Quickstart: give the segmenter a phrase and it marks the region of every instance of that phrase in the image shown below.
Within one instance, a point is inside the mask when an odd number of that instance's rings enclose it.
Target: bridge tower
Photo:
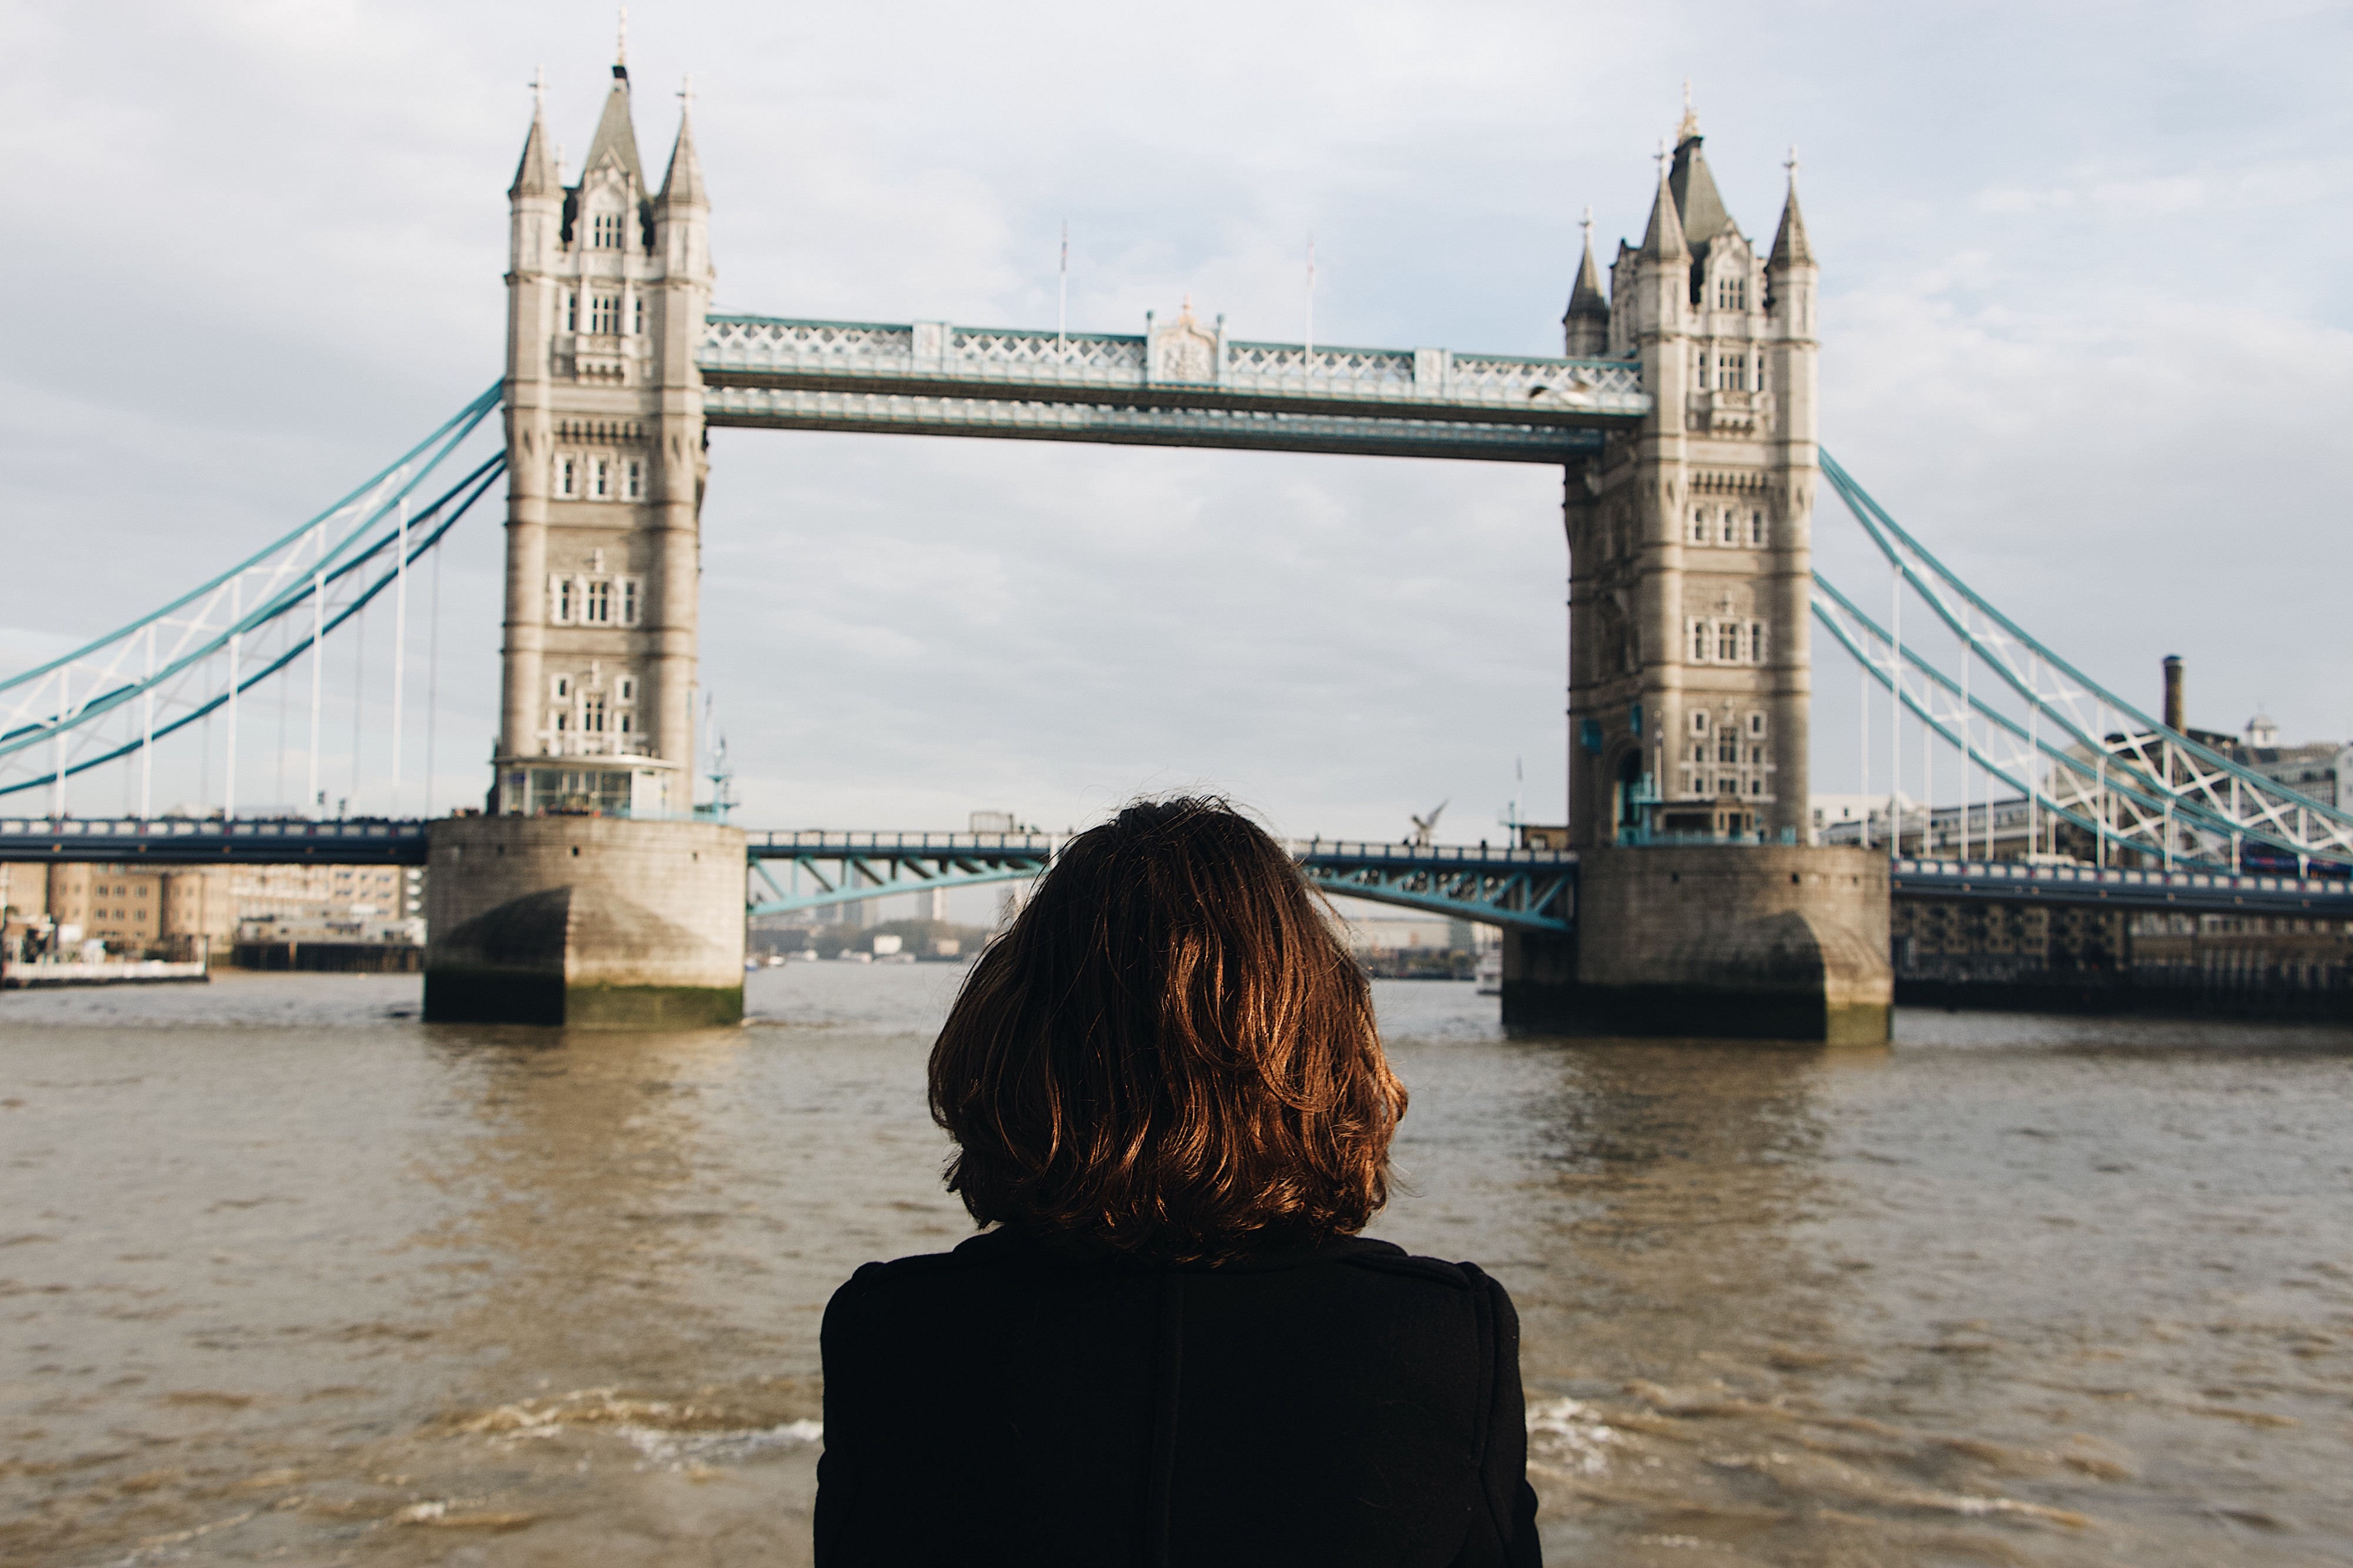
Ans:
[[[1607,300],[1600,295],[1589,238],[1566,321],[1568,353],[1638,357],[1655,407],[1642,429],[1612,437],[1603,456],[1570,477],[1565,511],[1571,554],[1570,818],[1580,848],[1610,845],[1628,828],[1678,836],[1741,834],[1804,842],[1808,827],[1810,517],[1816,475],[1816,268],[1796,194],[1795,168],[1772,250],[1761,256],[1727,213],[1704,157],[1695,115],[1687,110],[1671,162],[1665,160],[1641,246],[1619,245]]]
[[[577,182],[566,186],[538,105],[512,186],[505,404],[510,466],[501,718],[490,814],[429,825],[425,1011],[427,1018],[628,1028],[729,1024],[742,1017],[744,851],[741,829],[692,817],[700,508],[706,473],[701,383],[691,359],[710,302],[709,204],[685,112],[660,189],[649,190],[634,134],[627,61],[620,58]]]
[[[686,816],[691,805],[699,576],[699,512],[706,472],[700,381],[691,360],[710,300],[709,203],[685,110],[659,191],[649,190],[638,152],[626,62],[620,60],[576,183],[565,185],[538,108],[510,195],[512,220],[505,405],[510,467],[501,718],[493,810],[523,816],[557,808],[643,816]]]
[[[1762,255],[1728,214],[1704,157],[1696,117],[1687,102],[1671,160],[1665,153],[1641,245],[1620,244],[1604,296],[1588,235],[1564,323],[1567,354],[1636,359],[1654,406],[1640,428],[1610,435],[1601,454],[1567,473],[1565,524],[1570,549],[1569,819],[1580,858],[1577,935],[1567,942],[1508,934],[1504,984],[1506,1021],[1598,1033],[1735,1035],[1883,1041],[1890,994],[1886,864],[1855,850],[1809,847],[1810,517],[1817,473],[1816,268],[1797,196],[1795,160],[1774,244]]]

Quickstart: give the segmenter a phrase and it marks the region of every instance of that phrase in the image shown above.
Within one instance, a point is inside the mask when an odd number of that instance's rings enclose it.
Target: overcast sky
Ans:
[[[1315,235],[1319,342],[1555,353],[1585,204],[1603,250],[1639,232],[1686,76],[1732,215],[1769,240],[1794,142],[1821,277],[1824,443],[1934,550],[2089,673],[2153,708],[2161,655],[2189,660],[2192,722],[2237,730],[2260,700],[2295,741],[2353,733],[2353,576],[2339,451],[2353,397],[2347,5],[1242,4],[788,6],[638,3],[630,20],[638,134],[650,168],[666,161],[690,70],[723,308],[786,315],[1052,325],[1057,225],[1071,224],[1071,324],[1128,332],[1187,296],[1243,337],[1296,339],[1303,324],[1303,246]],[[1562,815],[1565,555],[1556,471],[1529,467],[722,430],[706,507],[703,666],[754,825],[943,827],[992,806],[1059,828],[1139,792],[1200,784],[1231,792],[1287,832],[1391,837],[1445,797],[1444,837],[1491,836],[1524,758],[1528,816]],[[9,4],[0,5],[8,314],[0,437],[10,477],[0,537],[0,666],[13,670],[154,605],[331,501],[500,374],[508,185],[544,64],[553,131],[577,166],[609,79],[611,8],[557,4]],[[438,710],[441,805],[480,797],[495,714],[500,513],[486,504],[448,547]],[[1819,650],[1816,788],[1853,787],[1854,674]],[[1818,563],[1841,581],[1884,583],[1826,496]],[[266,754],[239,795],[274,795]]]

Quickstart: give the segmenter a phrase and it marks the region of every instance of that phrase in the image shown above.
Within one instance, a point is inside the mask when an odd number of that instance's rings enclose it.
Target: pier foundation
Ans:
[[[712,822],[633,820],[586,816],[502,816],[447,818],[429,826],[425,1011],[427,1020],[540,1024],[594,1028],[677,1028],[735,1023],[742,1019],[745,854],[742,830]]]
[[[1577,932],[1567,940],[1505,934],[1503,1019],[1513,1027],[1576,1035],[1778,1038],[1841,1043],[1882,1043],[1887,1039],[1893,984],[1889,955],[1889,890],[1886,857],[1858,848],[1724,845],[1588,848],[1580,857]]]

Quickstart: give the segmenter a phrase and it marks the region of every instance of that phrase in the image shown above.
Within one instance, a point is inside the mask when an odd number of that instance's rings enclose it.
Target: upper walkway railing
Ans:
[[[1601,430],[1635,426],[1651,408],[1636,362],[1237,342],[1187,317],[1138,335],[962,327],[944,322],[884,324],[713,314],[695,354],[705,385],[705,420],[716,425],[907,431],[960,435],[1558,462],[1599,449]]]
[[[2353,879],[2185,870],[2124,870],[2017,861],[1969,861],[1901,858],[1891,862],[1891,889],[1899,895],[1953,897],[2010,902],[2034,900],[2191,911],[2307,912],[2334,918],[2353,915]]]

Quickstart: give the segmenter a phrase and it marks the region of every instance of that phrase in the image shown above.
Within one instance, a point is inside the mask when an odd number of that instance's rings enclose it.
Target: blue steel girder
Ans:
[[[1068,837],[1048,834],[849,833],[807,830],[751,834],[746,853],[771,897],[746,900],[754,915],[797,913],[881,897],[1030,879],[1043,873]],[[1524,931],[1561,935],[1573,928],[1576,856],[1570,852],[1317,839],[1285,844],[1311,880],[1331,896],[1355,898]],[[779,887],[772,871],[780,862],[795,869],[793,887]],[[814,893],[798,890],[803,876],[818,886]]]
[[[707,425],[798,428],[1558,463],[1578,461],[1600,450],[1604,431],[1637,427],[1651,407],[1637,361],[1462,353],[1438,348],[1373,349],[1230,341],[1187,315],[1136,335],[963,327],[943,322],[885,324],[718,314],[709,317],[694,359],[702,381]]]
[[[0,818],[0,861],[150,865],[257,864],[427,864],[426,824],[416,819],[364,819],[332,821],[246,818]]]
[[[2288,913],[2339,918],[2353,917],[2353,879],[2235,873],[2200,869],[2112,869],[2009,861],[1967,861],[1903,858],[1890,863],[1891,894],[1896,899],[2077,904],[2181,912]]]
[[[1040,834],[849,833],[816,830],[749,833],[746,854],[754,872],[772,897],[747,897],[747,914],[757,916],[806,912],[877,898],[1031,879],[1043,872],[1061,837]],[[789,868],[791,887],[778,887],[773,868]],[[815,884],[815,892],[800,891],[803,878]]]

